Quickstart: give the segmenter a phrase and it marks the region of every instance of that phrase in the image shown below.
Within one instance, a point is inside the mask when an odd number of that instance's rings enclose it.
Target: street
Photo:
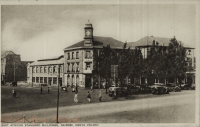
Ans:
[[[77,123],[195,123],[195,91],[182,91],[181,93],[167,96],[163,96],[151,98],[146,98],[134,100],[120,101],[100,103],[95,103],[80,105],[69,106],[59,107],[59,122],[62,123],[70,122]],[[15,112],[2,114],[2,122],[11,122],[15,121],[20,122],[18,123],[23,123],[23,119],[17,121],[17,119],[21,118],[24,114],[28,121],[35,121],[35,123],[56,123],[56,108],[49,108],[47,109],[43,109],[27,111]]]

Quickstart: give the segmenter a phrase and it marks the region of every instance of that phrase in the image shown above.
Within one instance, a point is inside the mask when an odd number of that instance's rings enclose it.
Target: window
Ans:
[[[79,85],[79,76],[77,74],[76,79],[76,85]]]
[[[43,67],[40,67],[40,72],[43,73]]]
[[[32,66],[33,70],[33,73],[35,73],[35,69],[37,68],[33,67]]]
[[[44,73],[47,73],[47,67],[44,67]]]
[[[79,63],[77,63],[76,70],[76,72],[79,72]]]
[[[86,70],[91,70],[90,67],[90,63],[86,63]]]
[[[72,72],[74,72],[75,71],[74,64],[73,62],[72,64]]]
[[[32,82],[35,82],[35,77],[32,77]]]
[[[52,69],[53,68],[49,67],[49,73],[52,73]]]
[[[79,52],[76,52],[76,59],[79,59]]]
[[[69,61],[70,59],[70,53],[68,53],[68,57],[67,57]]]
[[[44,77],[44,83],[47,83],[47,77]]]
[[[86,51],[86,58],[90,58],[90,51]]]
[[[63,66],[61,64],[60,69],[60,73],[62,73],[62,68]]]
[[[70,63],[67,63],[67,72],[70,72]]]
[[[40,77],[40,83],[43,83],[43,77]]]
[[[68,75],[67,78],[67,85],[70,85],[70,75]]]
[[[53,69],[53,73],[57,72],[56,71],[56,67],[54,65]]]
[[[36,73],[39,73],[39,69],[41,68],[37,67]]]
[[[72,52],[72,59],[75,59],[74,54],[74,52]]]
[[[36,83],[39,83],[39,77],[36,77]]]
[[[191,55],[191,50],[188,50],[188,55]]]
[[[57,84],[57,78],[55,76],[53,79],[53,84]]]

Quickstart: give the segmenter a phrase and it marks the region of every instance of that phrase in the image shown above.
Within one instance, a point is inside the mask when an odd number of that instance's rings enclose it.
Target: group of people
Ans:
[[[78,103],[78,92],[76,90],[74,98],[74,103]],[[91,100],[91,95],[89,91],[88,90],[87,99],[90,104]],[[102,95],[100,90],[99,92],[99,102],[103,101],[102,100]]]

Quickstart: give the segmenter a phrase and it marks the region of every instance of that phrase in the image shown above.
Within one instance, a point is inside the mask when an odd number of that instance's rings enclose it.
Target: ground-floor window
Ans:
[[[44,77],[44,83],[47,83],[47,77]]]
[[[57,84],[57,78],[55,76],[53,79],[53,84]]]
[[[39,83],[39,77],[36,77],[36,82]]]
[[[32,77],[32,82],[35,82],[35,77]]]
[[[40,83],[43,83],[43,77],[40,77]]]

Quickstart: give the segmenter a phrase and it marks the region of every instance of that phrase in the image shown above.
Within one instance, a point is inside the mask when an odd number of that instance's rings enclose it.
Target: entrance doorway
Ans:
[[[91,75],[86,75],[85,78],[85,87],[91,87]]]

